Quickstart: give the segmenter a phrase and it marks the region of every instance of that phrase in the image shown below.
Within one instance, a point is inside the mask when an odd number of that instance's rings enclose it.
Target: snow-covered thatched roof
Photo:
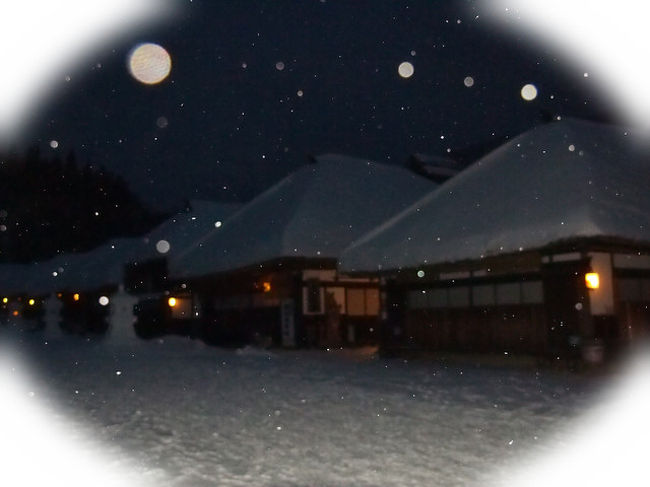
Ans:
[[[555,242],[582,237],[612,237],[632,242],[650,242],[650,160],[639,151],[632,137],[623,128],[569,119],[536,127],[498,148],[394,218],[386,222],[346,249],[339,260],[342,271],[359,272],[406,268],[424,265],[451,262],[544,247]]]
[[[25,291],[25,282],[32,274],[33,265],[29,264],[0,264],[0,294],[7,295],[19,294]]]
[[[243,207],[219,227],[211,230],[187,252],[176,258],[170,258],[170,274],[174,277],[199,276],[241,268],[283,257],[337,258],[342,250],[354,240],[391,216],[402,210],[436,185],[412,173],[406,169],[338,155],[325,155],[317,158],[317,163],[307,165],[288,176]]]
[[[202,200],[191,200],[189,210],[175,215],[161,224],[144,237],[146,253],[141,256],[141,260],[165,255],[169,257],[184,252],[198,240],[211,230],[219,226],[230,216],[242,206],[240,203],[225,203]],[[166,242],[169,249],[162,253],[156,248],[159,242]],[[167,249],[165,244],[163,250]]]
[[[29,265],[9,264],[0,266],[0,292],[43,294],[60,291],[86,291],[98,289],[105,286],[114,286],[123,282],[125,264],[144,261],[154,258],[173,255],[188,247],[211,228],[215,228],[215,223],[223,221],[241,205],[196,200],[192,202],[189,211],[180,213],[164,222],[144,237],[116,239],[87,252],[61,254],[47,261]],[[163,254],[155,247],[162,239],[169,244],[169,249]]]
[[[122,238],[117,239],[87,252],[62,254],[50,260],[34,265],[38,276],[33,279],[29,292],[42,293],[60,291],[86,291],[93,290],[106,286],[114,286],[123,282],[123,273],[124,265],[144,254],[146,249],[142,239],[136,238]]]

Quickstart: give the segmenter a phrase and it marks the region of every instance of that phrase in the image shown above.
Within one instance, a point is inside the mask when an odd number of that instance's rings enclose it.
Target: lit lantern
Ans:
[[[32,306],[35,304],[35,300],[32,298],[30,298],[28,302],[29,305]]]
[[[173,308],[174,307],[177,305],[177,299],[174,297],[170,297],[168,300],[168,305]]]
[[[5,304],[7,304],[9,300],[8,297],[3,297],[2,302]]]
[[[590,272],[592,273],[586,273],[585,275],[585,279],[586,287],[589,289],[598,289],[600,284],[599,279],[599,274],[594,272]]]
[[[80,299],[80,295],[77,293],[76,292],[73,296],[73,300],[75,301],[79,301]]]
[[[263,292],[266,293],[270,292],[271,290],[271,283],[269,282],[263,282]]]

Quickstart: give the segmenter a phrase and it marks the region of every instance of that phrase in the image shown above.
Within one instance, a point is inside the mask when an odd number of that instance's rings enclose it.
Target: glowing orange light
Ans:
[[[271,291],[271,283],[269,282],[263,282],[263,292],[267,293]]]
[[[171,307],[175,307],[177,303],[177,299],[173,297],[170,297],[168,300],[168,305]]]
[[[57,298],[62,298],[62,293],[57,293]]]
[[[28,303],[31,307],[32,306],[35,304],[35,301],[32,297],[31,299],[29,299]]]
[[[14,310],[12,314],[14,317],[18,316],[19,314],[20,313],[16,310]]]
[[[599,287],[600,282],[599,281],[599,277],[598,273],[592,273],[594,272],[585,274],[585,279],[586,287],[589,289],[598,289]]]
[[[81,296],[77,293],[76,292],[73,296],[73,300],[75,301],[79,301],[80,297]]]

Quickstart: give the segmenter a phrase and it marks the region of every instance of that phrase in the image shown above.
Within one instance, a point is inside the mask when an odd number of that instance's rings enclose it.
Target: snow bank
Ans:
[[[45,404],[39,393],[40,387],[26,372],[25,367],[7,350],[7,343],[1,343],[2,360],[0,360],[0,388],[2,395],[0,402],[0,429],[2,433],[0,444],[0,457],[2,461],[0,472],[0,481],[3,485],[22,486],[85,487],[89,485],[101,487],[142,487],[156,483],[145,483],[147,475],[126,457],[106,452],[106,446],[90,439],[93,433],[76,425]]]
[[[89,434],[106,452],[106,461],[94,471],[99,482],[112,466],[133,465],[132,476],[154,480],[159,487],[317,485],[356,486],[398,485],[403,486],[437,485],[442,486],[493,485],[495,468],[505,469],[525,458],[553,451],[561,446],[567,424],[591,405],[593,383],[588,379],[542,371],[455,365],[436,362],[376,358],[361,349],[359,356],[321,351],[268,351],[247,349],[240,352],[208,347],[200,342],[177,338],[135,343],[125,346],[74,339],[44,342],[33,334],[21,336],[20,350],[31,362],[40,379],[21,384],[36,394],[29,400],[52,407],[71,429],[61,439],[61,449],[50,443],[44,452],[34,443],[29,463],[56,461],[53,471],[74,482],[88,464],[84,455],[74,456],[74,471],[67,456],[68,446],[87,450]],[[24,452],[8,449],[11,459],[20,459]],[[42,433],[50,430],[42,423],[34,423]],[[32,423],[26,409],[23,425]],[[69,472],[57,467],[58,463],[68,466]],[[94,445],[89,451],[100,453]],[[90,480],[89,485],[103,485]]]
[[[647,437],[650,432],[650,419],[647,412],[650,407],[650,356],[646,350],[628,363],[626,372],[613,388],[599,399],[598,405],[572,425],[562,449],[547,453],[540,457],[529,456],[519,467],[513,468],[501,474],[501,485],[508,486],[542,487],[551,485],[562,486],[584,485],[594,487],[608,487],[613,485],[644,486],[648,485],[647,460]]]

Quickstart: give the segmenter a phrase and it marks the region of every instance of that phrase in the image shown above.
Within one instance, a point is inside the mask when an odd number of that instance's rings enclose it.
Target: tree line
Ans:
[[[47,259],[60,252],[77,252],[89,250],[113,237],[127,237],[143,234],[164,219],[166,215],[147,208],[132,192],[123,178],[101,167],[90,164],[78,165],[73,151],[62,160],[56,156],[49,160],[43,157],[37,147],[32,147],[22,154],[14,153],[0,154],[0,262],[27,262]]]

